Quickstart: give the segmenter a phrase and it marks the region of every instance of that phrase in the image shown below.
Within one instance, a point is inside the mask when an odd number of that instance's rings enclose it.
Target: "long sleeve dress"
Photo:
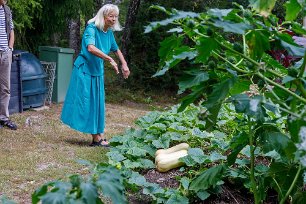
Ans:
[[[104,60],[88,52],[87,47],[89,45],[93,45],[102,51],[103,53],[108,54],[118,50],[118,47],[111,29],[106,32],[99,30],[93,22],[86,27],[83,35],[81,51],[79,55],[75,60],[69,86],[64,103],[61,116],[61,119],[63,123],[80,132],[93,134],[104,133],[105,123],[105,102],[104,79]]]

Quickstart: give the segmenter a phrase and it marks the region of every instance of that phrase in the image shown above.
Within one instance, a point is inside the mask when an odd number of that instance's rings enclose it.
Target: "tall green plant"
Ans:
[[[301,25],[293,21],[300,12],[305,12],[306,5],[305,1],[291,0],[286,3],[286,21],[281,21],[271,13],[276,1],[250,0],[250,8],[245,8],[235,3],[235,9],[211,9],[206,13],[196,13],[179,11],[174,9],[168,10],[159,6],[152,6],[170,16],[168,19],[150,23],[146,28],[147,33],[158,27],[172,24],[176,27],[169,30],[173,35],[162,42],[159,52],[161,68],[154,76],[163,75],[169,70],[186,60],[192,62],[189,70],[185,72],[180,82],[180,92],[187,90],[191,93],[182,99],[181,111],[189,104],[201,98],[205,100],[200,104],[207,108],[206,117],[206,129],[213,130],[217,121],[220,108],[226,103],[231,103],[235,105],[236,112],[244,114],[239,120],[239,126],[243,128],[243,134],[237,134],[232,143],[227,165],[233,165],[242,149],[248,146],[250,153],[249,177],[250,181],[250,189],[254,196],[255,203],[260,203],[265,199],[266,191],[270,186],[278,192],[280,203],[284,203],[289,196],[296,196],[296,200],[304,196],[301,192],[302,177],[304,153],[306,149],[302,146],[295,147],[305,138],[306,110],[306,76],[305,69],[306,59],[305,48],[298,46],[288,33],[288,29],[292,30],[298,35],[305,35],[306,31]],[[274,49],[285,49],[291,55],[301,59],[288,69],[270,56],[268,51]],[[270,166],[265,172],[268,176],[260,177],[256,154],[258,148],[271,157]],[[281,119],[285,115],[288,121],[280,128],[275,125],[275,121]],[[259,88],[253,93],[248,92],[250,86]],[[266,118],[268,114],[276,115],[274,119]],[[192,184],[194,189],[201,190],[196,184]],[[216,171],[217,176],[222,171]],[[195,179],[195,183],[202,183]],[[280,171],[277,167],[282,167]]]

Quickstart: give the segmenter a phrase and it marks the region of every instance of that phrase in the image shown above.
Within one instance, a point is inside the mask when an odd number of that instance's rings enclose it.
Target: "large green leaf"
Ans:
[[[123,164],[126,168],[130,169],[134,169],[142,167],[142,164],[141,163],[137,161],[134,161],[127,159],[123,161]]]
[[[41,197],[41,199],[42,203],[47,204],[66,204],[67,202],[67,198],[65,194],[57,192],[50,192],[45,195]]]
[[[275,69],[275,71],[278,71],[278,73],[283,75],[287,74],[287,70],[288,71],[286,67],[284,67],[281,63],[277,61],[269,55],[265,53],[264,52],[262,59],[264,62]]]
[[[141,158],[142,159],[138,159],[137,162],[141,163],[142,166],[140,166],[144,169],[151,169],[155,167],[154,163],[150,160],[149,159],[145,159]]]
[[[228,15],[232,10],[233,9],[220,9],[214,8],[216,9],[209,9],[207,13],[210,15],[217,17],[218,17],[218,19],[222,20],[223,18],[224,17]]]
[[[148,33],[161,26],[164,26],[173,23],[174,21],[188,17],[192,17],[193,18],[198,16],[199,14],[192,12],[178,11],[174,9],[173,8],[171,15],[171,17],[164,20],[152,22],[150,24],[145,27],[145,29],[144,33]],[[169,11],[168,14],[170,14]],[[161,10],[160,8],[159,10]]]
[[[265,120],[266,109],[265,109],[262,96],[257,96],[250,98],[248,95],[244,94],[240,94],[233,96],[228,100],[231,102],[235,105],[235,110],[239,113],[243,113],[251,117],[256,119],[257,122],[263,123]]]
[[[213,25],[219,28],[221,28],[225,31],[223,32],[229,32],[243,35],[244,33],[245,35],[246,31],[252,29],[252,26],[248,25],[250,24],[242,23],[235,23],[227,21],[215,20],[214,21]]]
[[[292,29],[295,33],[299,34],[306,35],[306,29],[303,28],[302,25],[296,22],[292,22]]]
[[[82,189],[82,200],[86,202],[87,203],[94,203],[92,204],[96,203],[96,200],[99,199],[99,193],[98,195],[97,189],[93,184],[89,183],[82,183],[80,186],[81,191]]]
[[[269,35],[270,35],[268,31],[262,30],[253,30],[249,32],[248,32],[246,36],[247,44],[249,48],[251,57],[256,60],[261,59],[261,58],[265,52],[265,51],[270,49]]]
[[[231,78],[226,80],[225,80],[220,83],[215,85],[213,89],[213,91],[208,97],[207,101],[206,101],[202,104],[207,108],[209,113],[206,119],[206,129],[211,129],[212,127],[216,122],[219,111],[221,107],[221,105],[228,95],[230,90],[234,85],[236,81],[236,78]]]
[[[264,131],[260,136],[263,141],[263,151],[266,153],[274,150],[280,154],[283,158],[283,159],[287,158],[288,159],[293,159],[296,151],[296,147],[294,143],[292,142],[288,136],[280,132],[271,131]]]
[[[237,158],[237,156],[243,148],[247,145],[248,145],[249,141],[249,137],[247,133],[246,132],[242,132],[232,138],[230,145],[230,148],[231,152],[227,157],[228,165],[233,165],[235,162]]]
[[[171,51],[171,53],[168,53],[168,58],[161,64],[165,64],[164,65],[161,70],[160,70],[151,77],[153,77],[160,76],[164,74],[171,68],[172,68],[178,64],[178,63],[187,58],[190,60],[196,57],[197,56],[197,52],[187,46],[181,46],[179,47],[173,48]]]
[[[142,148],[140,147],[131,147],[131,149],[130,147],[126,153],[127,154],[134,156],[145,156],[147,152]]]
[[[209,74],[206,72],[198,69],[195,69],[188,71],[180,81],[179,84],[179,92],[177,93],[181,94],[182,93],[187,89],[200,84],[201,83],[208,80],[209,78]]]
[[[204,154],[203,150],[199,148],[189,148],[188,151],[188,157],[191,157],[195,162],[200,164],[204,162],[208,157],[205,155]]]
[[[126,159],[126,157],[122,155],[119,151],[111,151],[106,154],[108,157],[110,159],[117,162],[124,161],[122,160]]]
[[[162,135],[157,139],[159,140],[154,140],[152,141],[152,145],[157,148],[168,148],[170,144],[171,138],[164,134]]]
[[[36,189],[32,195],[32,202],[33,204],[37,204],[40,200],[40,196],[41,196],[47,193],[48,189],[49,184],[50,185],[53,185],[53,182],[48,182],[50,183],[47,183]]]
[[[182,102],[178,110],[179,112],[183,111],[186,107],[192,103],[200,97],[203,96],[203,91],[204,93],[205,87],[200,85],[198,86],[194,87],[193,86],[192,93],[182,98]]]
[[[157,121],[160,117],[161,113],[156,111],[154,111],[136,120],[138,121],[134,122],[141,128],[146,128],[150,126]]]
[[[227,168],[225,165],[218,165],[213,167],[212,167],[202,172],[191,182],[190,187],[189,189],[197,192],[201,190],[205,190],[211,187],[215,187],[221,180],[223,176],[226,176],[224,174]]]
[[[127,201],[124,195],[124,191],[125,191],[123,184],[123,179],[121,176],[120,172],[115,168],[108,167],[104,172],[99,175],[96,182],[97,186],[101,188],[104,196],[110,197],[113,203],[118,203],[122,204],[127,203]]]
[[[140,186],[147,186],[147,182],[144,176],[143,176],[137,172],[135,172],[133,171],[128,181],[128,183],[133,184]]]
[[[217,104],[221,104],[228,95],[229,92],[231,88],[232,88],[236,81],[236,78],[231,78],[227,79],[218,84],[214,85],[213,90],[213,91],[208,97],[207,101],[206,101],[202,104],[209,109],[213,107]]]
[[[292,182],[297,174],[298,169],[298,165],[295,163],[288,163],[272,162],[269,169],[268,174],[270,177],[274,178],[277,183],[277,185],[276,186],[275,182],[271,182],[271,184],[278,193],[284,195],[288,190],[292,184]],[[295,183],[295,186],[302,186],[303,184],[303,180],[302,178],[303,172],[302,170],[298,176],[297,183]]]
[[[166,60],[175,48],[180,47],[182,43],[183,38],[180,36],[175,35],[171,35],[171,36],[166,38],[160,43],[160,47],[158,52],[158,56],[159,56],[161,60]]]
[[[285,3],[286,11],[286,15],[285,19],[288,21],[292,21],[296,19],[299,13],[302,9],[302,7],[297,0],[290,0]]]
[[[197,191],[197,196],[203,201],[207,199],[210,195],[211,194],[206,191],[199,191],[198,193]]]
[[[279,38],[282,48],[283,47],[288,51],[290,55],[297,57],[303,57],[305,53],[306,48],[301,47],[296,44],[293,39],[289,34],[285,33],[277,33],[277,37]]]
[[[301,135],[299,134],[302,127],[306,127],[306,114],[301,118],[297,118],[293,116],[289,116],[288,125],[288,129],[290,133],[291,138],[295,143],[299,143],[301,141],[300,139]]]
[[[0,199],[0,203],[3,204],[18,204],[12,200],[9,199],[5,196],[1,196]]]
[[[188,204],[189,202],[188,198],[179,194],[172,194],[168,200],[167,200],[166,204]]]
[[[200,38],[199,42],[196,47],[196,50],[197,48],[199,54],[198,55],[196,58],[196,62],[202,63],[206,63],[212,52],[213,51],[219,49],[219,46],[215,39],[213,38],[205,37],[201,37],[203,38]]]
[[[144,189],[143,187],[143,194],[153,196],[151,197],[156,198],[155,195],[156,194],[161,194],[165,192],[166,191],[157,184],[153,183],[148,183]]]
[[[250,4],[251,7],[259,13],[264,16],[267,17],[269,16],[271,12],[274,7],[276,0],[249,0]]]
[[[306,192],[304,191],[299,191],[293,195],[293,197],[292,204],[297,204],[306,203]]]
[[[239,79],[238,80],[230,90],[230,94],[233,95],[239,94],[245,91],[249,90],[249,89],[251,82],[250,80],[242,79],[241,78]]]

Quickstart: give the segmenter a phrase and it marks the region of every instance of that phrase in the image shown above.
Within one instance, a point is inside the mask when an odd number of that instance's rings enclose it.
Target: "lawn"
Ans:
[[[105,153],[109,150],[102,148],[94,148],[87,146],[91,141],[91,136],[73,130],[62,124],[59,119],[62,106],[61,104],[52,104],[49,109],[40,111],[29,110],[19,114],[13,114],[11,119],[17,122],[18,126],[18,131],[12,131],[5,128],[0,129],[0,195],[5,195],[18,203],[31,203],[31,195],[37,187],[46,182],[56,179],[65,178],[69,175],[77,173],[86,174],[89,170],[77,162],[78,159],[83,159],[94,162],[106,161]],[[144,115],[149,111],[150,107],[146,105],[137,104],[132,102],[125,102],[122,104],[106,104],[107,111],[106,116],[106,137],[109,138],[121,132],[126,128],[134,126],[134,121],[139,117]]]

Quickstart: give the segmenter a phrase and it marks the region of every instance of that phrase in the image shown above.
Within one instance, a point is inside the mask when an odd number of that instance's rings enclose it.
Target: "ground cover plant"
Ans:
[[[125,196],[134,192],[149,196],[149,202],[158,203],[193,203],[207,200],[214,195],[220,194],[226,185],[245,190],[254,198],[244,202],[264,203],[273,195],[276,203],[304,203],[306,199],[304,188],[306,120],[306,76],[305,67],[306,63],[305,48],[297,45],[287,31],[292,30],[297,35],[305,35],[306,31],[300,24],[294,21],[301,11],[305,16],[305,1],[291,0],[286,3],[286,18],[281,21],[271,12],[276,1],[250,0],[250,7],[246,8],[236,4],[233,9],[211,9],[206,13],[197,13],[171,10],[158,6],[151,7],[166,13],[170,17],[162,21],[154,22],[147,26],[146,32],[150,32],[160,26],[173,25],[169,32],[173,34],[163,41],[159,53],[161,68],[155,75],[159,77],[185,60],[189,60],[193,66],[186,70],[179,84],[179,93],[187,93],[180,106],[175,106],[164,112],[153,112],[137,120],[138,128],[127,130],[123,135],[115,136],[110,140],[112,147],[107,154],[109,162],[96,165],[85,163],[92,169],[92,174],[84,180],[77,176],[70,177],[70,180],[47,183],[33,193],[33,204],[42,201],[46,203],[67,203],[71,202],[88,203],[102,203],[101,195],[110,196],[114,203],[125,203],[129,201]],[[186,165],[179,169],[178,188],[161,187],[158,183],[148,182],[145,176],[149,169],[154,169],[154,155],[157,149],[167,148],[181,142],[187,142],[191,147],[188,151],[188,155],[180,160]],[[271,56],[268,51],[284,48],[291,55],[298,59],[291,62],[290,66],[286,67]],[[114,178],[109,178],[109,171],[114,171]]]
[[[207,13],[200,14],[166,9],[158,6],[154,7],[168,14],[171,18],[161,21],[151,23],[145,30],[149,32],[159,26],[173,24],[175,27],[168,31],[174,34],[162,42],[159,54],[162,68],[155,76],[163,75],[167,71],[186,59],[193,62],[193,67],[187,70],[180,83],[180,93],[190,89],[192,93],[185,97],[179,110],[183,110],[187,105],[199,99],[205,99],[200,104],[207,109],[205,113],[205,130],[215,130],[221,108],[227,103],[234,105],[236,113],[242,113],[242,117],[237,118],[239,128],[234,128],[226,165],[219,164],[202,172],[193,182],[198,182],[190,188],[201,193],[206,191],[209,186],[205,185],[205,178],[216,178],[220,180],[231,166],[236,166],[238,156],[245,147],[249,147],[249,169],[246,174],[249,181],[247,186],[253,194],[255,203],[259,203],[265,200],[268,189],[274,189],[278,194],[279,203],[283,203],[289,198],[297,203],[304,199],[303,190],[304,150],[306,101],[305,82],[305,48],[297,45],[287,31],[291,30],[297,35],[302,35],[306,32],[298,23],[293,21],[300,11],[304,14],[305,1],[287,1],[286,6],[286,19],[281,20],[270,13],[276,1],[250,1],[251,10],[238,5],[233,9],[212,9]],[[279,49],[280,47],[284,49],[291,55],[301,59],[287,68],[268,54],[268,50]],[[268,165],[257,164],[256,160],[262,156],[270,157]],[[246,92],[250,86],[255,87],[255,93]],[[276,124],[281,119],[281,125]]]

